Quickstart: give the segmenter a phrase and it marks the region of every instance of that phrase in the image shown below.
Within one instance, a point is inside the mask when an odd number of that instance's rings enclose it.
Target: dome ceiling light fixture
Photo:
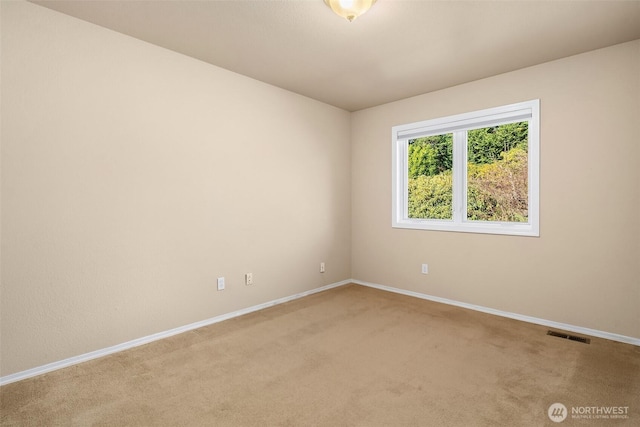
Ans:
[[[324,0],[325,4],[335,13],[351,22],[361,15],[365,13],[375,4],[377,0]]]

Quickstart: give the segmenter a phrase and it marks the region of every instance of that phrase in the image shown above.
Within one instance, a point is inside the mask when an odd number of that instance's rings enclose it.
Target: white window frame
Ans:
[[[528,236],[539,237],[539,185],[540,151],[539,131],[540,121],[540,103],[537,99],[524,102],[467,113],[396,126],[392,127],[392,227],[399,228]],[[510,123],[528,121],[528,223],[510,222],[474,221],[468,220],[466,211],[467,203],[467,131],[474,129]],[[413,139],[453,132],[453,220],[436,219],[417,219],[408,217],[408,141]]]

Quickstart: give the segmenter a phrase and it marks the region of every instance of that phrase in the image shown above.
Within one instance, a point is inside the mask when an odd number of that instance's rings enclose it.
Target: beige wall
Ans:
[[[352,272],[354,278],[500,310],[638,338],[640,329],[640,40],[611,47],[358,112],[352,115]],[[541,99],[541,233],[539,238],[391,229],[391,126],[528,100]],[[420,263],[429,263],[429,275],[420,274]]]
[[[0,301],[0,377],[350,278],[354,278],[520,314],[640,338],[640,189],[640,131],[640,40],[351,114],[26,2],[2,4],[1,108],[2,250]],[[391,126],[536,98],[541,98],[541,238],[534,238],[391,229]],[[226,276],[228,290],[216,292],[215,278]],[[254,272],[255,286],[242,285],[243,273]],[[420,263],[430,264],[430,275],[420,275]],[[327,273],[318,274],[318,262],[327,262]]]
[[[350,278],[350,115],[346,112],[29,3],[2,2],[2,225],[1,352],[0,377],[116,344]],[[216,277],[226,276],[228,290],[216,292]],[[249,288],[243,284],[244,272],[253,272],[255,284]],[[327,273],[319,274],[319,262],[326,262]]]

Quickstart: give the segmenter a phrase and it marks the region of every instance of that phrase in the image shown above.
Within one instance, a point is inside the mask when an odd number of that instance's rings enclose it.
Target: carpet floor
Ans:
[[[640,426],[640,347],[592,337],[589,344],[546,335],[548,328],[357,285],[347,285],[81,364],[0,387],[0,422],[2,426],[541,426],[545,425]],[[562,403],[567,410],[556,409],[555,417],[548,415],[551,404]]]

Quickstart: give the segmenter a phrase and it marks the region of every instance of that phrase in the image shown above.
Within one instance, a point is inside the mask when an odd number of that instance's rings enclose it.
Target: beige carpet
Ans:
[[[546,335],[547,328],[360,286],[348,285],[76,366],[0,387],[0,417],[2,426],[127,426],[504,426],[585,425],[599,426],[640,425],[640,348],[593,337],[589,345]],[[585,407],[628,407],[625,419],[586,418]],[[562,424],[552,422],[547,413],[550,404],[563,403],[570,414]],[[583,412],[582,418],[571,418],[575,408]]]

